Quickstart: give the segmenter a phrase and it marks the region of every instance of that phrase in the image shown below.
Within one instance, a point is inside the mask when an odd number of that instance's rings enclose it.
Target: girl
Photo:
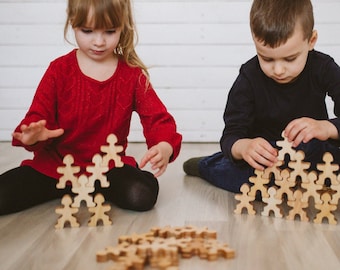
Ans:
[[[65,27],[65,39],[70,26],[73,29],[78,48],[52,62],[45,73],[38,87],[30,108],[25,117],[13,133],[13,144],[34,152],[33,160],[24,160],[20,166],[2,174],[0,178],[0,214],[12,213],[58,198],[71,191],[69,186],[66,190],[56,190],[56,184],[60,176],[57,172],[57,167],[62,166],[63,157],[68,154],[72,154],[76,165],[83,169],[80,173],[84,173],[86,166],[92,164],[92,156],[100,151],[100,146],[107,144],[106,139],[109,134],[114,133],[118,139],[117,145],[122,145],[124,149],[121,155],[124,166],[116,169],[111,163],[107,176],[111,187],[103,189],[96,187],[96,191],[103,193],[106,199],[122,208],[138,211],[150,210],[156,202],[158,194],[158,182],[156,178],[164,173],[169,162],[173,161],[179,154],[182,136],[176,131],[176,123],[156,94],[149,81],[147,69],[135,52],[135,28],[132,16],[130,0],[68,0],[67,19]],[[125,155],[132,111],[138,112],[142,124],[148,150],[140,162],[141,169],[149,162],[155,174],[139,169],[135,159]]]

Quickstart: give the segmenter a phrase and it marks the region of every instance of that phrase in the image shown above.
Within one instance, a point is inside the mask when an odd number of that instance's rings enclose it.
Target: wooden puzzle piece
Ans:
[[[178,264],[171,256],[167,255],[166,256],[158,258],[151,258],[150,264],[156,266],[154,267],[160,270],[179,270]]]
[[[164,254],[164,256],[158,257],[151,257],[149,262],[152,268],[163,270],[179,269],[178,266],[178,256],[175,257],[177,258],[173,258],[171,254]]]
[[[153,232],[146,232],[148,233],[138,234],[134,233],[130,235],[123,235],[118,238],[118,243],[121,243],[126,242],[130,244],[139,244],[145,242],[152,243],[155,237],[155,236]]]
[[[212,239],[194,238],[195,239],[187,238],[191,241],[186,241],[182,243],[179,243],[179,251],[183,259],[184,258],[190,258],[194,256],[198,256],[199,258],[211,261],[217,260],[219,256],[226,258],[235,258],[235,251],[230,248],[227,244],[221,243],[215,239]]]
[[[266,183],[267,185],[270,181],[270,179],[263,178],[262,176],[263,172],[259,170],[255,170],[254,172],[256,176],[251,176],[248,181],[254,184],[250,187],[250,191],[248,193],[249,196],[252,197],[256,197],[257,190],[258,191],[260,191],[262,198],[268,198],[269,196],[268,191],[267,193],[267,188]]]
[[[317,178],[317,174],[315,171],[311,171],[307,176],[307,178],[308,182],[302,182],[301,187],[307,190],[303,193],[302,200],[304,202],[308,202],[309,198],[312,197],[314,198],[314,202],[319,204],[322,203],[320,196],[321,195],[317,192],[322,190],[323,186],[316,183]]]
[[[308,203],[302,201],[302,194],[301,190],[296,190],[294,193],[294,201],[288,201],[287,204],[293,208],[289,211],[289,213],[287,217],[288,220],[294,220],[296,215],[297,215],[300,217],[301,221],[309,221],[309,217],[308,219],[306,212],[303,209],[308,207]]]
[[[328,220],[329,224],[336,225],[337,223],[337,221],[332,211],[334,211],[337,209],[337,205],[333,205],[330,203],[331,199],[331,195],[328,193],[323,193],[321,196],[322,204],[315,204],[315,208],[321,211],[317,214],[315,220],[314,218],[314,223],[321,224],[323,219],[325,218]]]
[[[230,259],[235,257],[235,251],[229,247],[226,243],[222,243],[218,241],[215,239],[209,239],[205,241],[207,241],[207,245],[206,246],[208,250],[208,255],[207,259],[210,261],[217,260],[219,256],[227,259]]]
[[[183,235],[182,237],[202,238],[207,239],[216,239],[217,235],[217,232],[213,230],[210,230],[206,227],[198,228],[194,226],[190,225],[189,226],[185,226],[183,231]],[[191,229],[195,230],[193,234],[187,234],[187,231],[189,231],[189,233]]]
[[[215,239],[217,234],[216,231],[209,230],[207,227],[199,228],[196,227],[191,225],[185,225],[187,226],[179,227],[175,227],[167,226],[162,228],[156,227],[152,228],[151,231],[154,235],[155,236],[163,238],[175,237],[176,239],[181,238],[189,237],[194,238],[206,238]]]
[[[101,251],[97,252],[96,257],[98,262],[105,262],[111,260],[117,263],[110,269],[127,269],[125,270],[132,269],[143,269],[146,262],[146,257],[143,257],[137,254],[137,246],[126,243],[122,243],[114,247],[110,246]]]
[[[79,209],[71,207],[72,199],[70,195],[66,194],[67,195],[64,195],[61,201],[63,207],[57,207],[55,211],[56,213],[61,215],[55,227],[57,229],[65,228],[64,227],[67,222],[69,222],[71,227],[79,227],[79,224],[73,214],[77,213]]]
[[[281,160],[279,160],[271,167],[267,167],[264,169],[262,177],[265,179],[270,179],[273,174],[275,181],[277,180],[281,180],[281,171],[280,166],[281,166],[285,163]]]
[[[279,199],[283,199],[283,194],[286,194],[287,196],[287,200],[293,201],[294,199],[293,192],[292,188],[295,187],[296,183],[295,181],[290,181],[290,173],[289,169],[285,169],[281,171],[282,180],[279,180],[275,181],[275,183],[279,188],[276,193],[276,198]]]
[[[336,174],[334,172],[338,170],[339,170],[339,165],[337,164],[332,163],[333,159],[333,157],[331,153],[327,152],[325,154],[324,152],[323,158],[324,164],[317,164],[317,169],[321,171],[321,173],[319,173],[319,178],[318,176],[317,184],[325,185],[326,178],[327,180],[328,178],[331,182],[331,185],[337,185],[338,183]]]
[[[182,258],[190,258],[194,256],[198,256],[202,259],[207,259],[208,255],[208,249],[205,244],[205,240],[202,238],[195,238],[180,247],[180,251]]]
[[[307,175],[307,171],[310,167],[311,164],[312,163],[303,161],[305,157],[305,156],[304,152],[300,150],[301,151],[297,151],[295,155],[295,161],[290,161],[288,164],[288,165],[292,170],[289,177],[290,178],[289,181],[296,181],[298,177],[300,177],[302,182],[308,182]]]
[[[94,207],[95,205],[94,201],[93,203],[93,197],[88,193],[93,193],[95,189],[94,187],[88,187],[87,185],[88,181],[88,177],[85,175],[81,175],[78,179],[79,187],[73,187],[72,190],[73,194],[74,193],[79,195],[75,196],[74,201],[72,205],[74,207],[80,207],[80,205],[81,201],[85,201],[88,208],[89,207]]]
[[[120,256],[128,253],[131,252],[131,246],[129,243],[123,242],[125,243],[119,243],[118,245],[114,246],[109,246],[104,249],[97,252],[96,255],[97,262],[106,262],[110,260],[117,261]]]
[[[137,255],[135,251],[132,250],[132,251],[121,256],[118,259],[119,264],[121,264],[125,265],[127,270],[129,269],[133,269],[140,270],[144,269],[145,262],[145,258],[141,258],[143,257]]]
[[[110,159],[111,161],[112,159],[115,163],[115,167],[121,167],[124,165],[122,161],[121,162],[121,157],[116,153],[119,153],[123,151],[123,146],[117,146],[115,145],[117,142],[118,141],[116,136],[114,134],[110,134],[107,138],[107,141],[109,145],[101,146],[101,151],[106,154],[103,157],[103,165],[105,166],[109,166]]]
[[[94,165],[95,166],[87,166],[86,169],[87,172],[91,173],[90,177],[89,175],[87,186],[93,187],[96,180],[100,180],[100,186],[104,188],[108,188],[110,184],[105,174],[109,170],[108,166],[104,166],[103,163],[103,159],[100,154],[97,154],[93,156],[92,161]]]
[[[97,226],[98,222],[101,220],[103,223],[103,225],[110,225],[113,223],[112,222],[109,218],[109,216],[105,213],[111,210],[111,206],[108,204],[104,204],[105,200],[103,195],[99,193],[95,195],[94,201],[96,204],[96,206],[94,207],[89,207],[89,212],[94,214],[89,221],[88,226]]]
[[[167,239],[156,237],[152,243],[147,243],[145,242],[138,245],[137,246],[137,252],[139,255],[148,257],[151,265],[151,267],[156,267],[157,263],[157,258],[166,257],[166,256],[173,259],[172,260],[171,265],[177,265],[178,263],[178,248],[179,250],[178,243],[175,237],[165,238]]]
[[[249,196],[249,189],[250,191],[249,185],[245,183],[241,186],[240,191],[243,193],[239,194],[236,194],[235,197],[236,200],[240,201],[237,205],[235,210],[234,211],[235,214],[241,214],[243,209],[246,209],[248,214],[253,215],[257,214],[256,213],[252,204],[250,203],[255,200],[255,196]]]
[[[281,147],[278,154],[278,160],[285,160],[285,155],[289,155],[289,159],[292,161],[295,160],[295,155],[296,151],[294,150],[292,146],[292,142],[289,142],[287,137],[284,136],[284,130],[281,135],[284,139],[283,141],[278,141],[276,142],[277,146]]]
[[[261,214],[263,216],[269,216],[271,211],[273,212],[275,217],[281,217],[283,216],[282,209],[278,206],[282,203],[282,199],[278,199],[276,198],[277,188],[275,187],[271,187],[268,189],[269,197],[270,198],[265,198],[261,199],[267,204],[264,208]]]
[[[64,189],[66,185],[67,182],[70,181],[74,187],[78,186],[77,180],[77,176],[74,175],[80,172],[80,167],[78,166],[72,166],[74,163],[74,159],[72,155],[68,154],[63,158],[63,162],[66,166],[61,166],[57,168],[57,172],[62,175],[59,179],[59,181],[56,186],[59,189]]]

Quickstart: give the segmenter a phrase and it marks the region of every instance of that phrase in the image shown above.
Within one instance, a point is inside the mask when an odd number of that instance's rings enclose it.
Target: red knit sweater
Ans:
[[[116,71],[108,80],[100,82],[88,77],[81,72],[76,57],[76,50],[51,62],[38,87],[31,106],[25,117],[16,129],[18,132],[20,125],[46,119],[48,129],[64,128],[64,133],[61,137],[37,143],[33,146],[26,146],[14,139],[12,144],[16,146],[22,146],[30,151],[34,151],[34,156],[32,160],[24,160],[21,164],[31,166],[38,171],[54,178],[61,177],[57,172],[57,166],[63,166],[62,161],[65,155],[72,154],[76,165],[80,166],[85,173],[86,166],[92,164],[93,155],[100,152],[100,147],[107,144],[106,140],[108,135],[112,133],[116,135],[118,139],[117,145],[122,145],[125,150],[121,153],[123,162],[136,167],[136,162],[134,158],[125,156],[132,112],[136,111],[140,118],[148,148],[162,141],[166,141],[173,146],[172,162],[179,154],[182,136],[176,132],[176,123],[156,94],[151,85],[146,89],[146,78],[141,69],[128,66],[125,62],[119,61]]]

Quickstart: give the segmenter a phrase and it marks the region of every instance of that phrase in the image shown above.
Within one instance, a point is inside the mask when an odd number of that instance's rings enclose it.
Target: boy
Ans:
[[[314,50],[317,39],[317,32],[313,29],[314,25],[313,10],[310,0],[254,0],[250,14],[250,26],[257,55],[241,66],[240,72],[230,91],[224,114],[225,127],[220,141],[221,151],[208,157],[190,159],[184,163],[183,168],[188,175],[199,176],[216,186],[234,192],[240,192],[240,188],[243,183],[249,183],[248,178],[254,174],[254,169],[262,170],[266,167],[272,167],[277,160],[277,150],[274,142],[282,139],[282,131],[296,149],[304,151],[306,155],[305,159],[315,166],[322,161],[322,156],[325,151],[331,152],[336,163],[340,163],[340,151],[337,145],[339,141],[340,119],[337,118],[340,113],[340,68],[331,57]],[[336,118],[329,120],[325,100],[326,95],[330,96],[335,104],[334,111]]]

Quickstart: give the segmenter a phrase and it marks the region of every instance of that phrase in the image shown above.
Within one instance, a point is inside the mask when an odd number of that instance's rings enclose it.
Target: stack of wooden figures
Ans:
[[[278,158],[278,162],[275,166],[266,168],[264,171],[255,170],[255,175],[249,178],[250,184],[243,184],[241,187],[241,194],[236,194],[235,199],[239,201],[234,212],[240,215],[244,209],[250,215],[256,215],[254,206],[259,197],[265,205],[261,214],[268,217],[272,212],[275,217],[284,217],[283,207],[287,205],[290,209],[285,218],[293,221],[297,215],[301,221],[308,221],[311,219],[307,214],[307,209],[314,207],[318,214],[312,219],[314,223],[322,223],[324,219],[330,224],[338,224],[333,212],[337,209],[340,196],[340,176],[336,173],[339,169],[339,165],[334,163],[332,154],[327,152],[323,154],[323,163],[316,164],[317,172],[310,169],[311,163],[304,161],[305,155],[304,151],[295,151],[290,143],[285,137],[283,141],[278,141],[277,144],[280,148]],[[285,158],[289,160],[285,167]]]
[[[105,155],[95,154],[92,159],[93,165],[85,167],[88,174],[77,175],[80,171],[80,167],[74,165],[74,159],[72,155],[66,155],[63,160],[64,166],[58,167],[57,172],[62,175],[59,179],[59,181],[56,186],[59,189],[64,189],[67,184],[71,185],[71,191],[76,194],[73,198],[68,194],[64,195],[61,201],[62,206],[56,208],[55,212],[60,215],[57,223],[54,228],[59,229],[63,228],[68,222],[71,227],[79,227],[79,223],[75,215],[80,210],[81,202],[85,202],[88,210],[92,215],[88,223],[88,226],[97,226],[98,222],[102,221],[103,225],[111,225],[112,223],[107,213],[112,207],[108,204],[104,204],[105,200],[104,196],[99,192],[95,196],[91,195],[95,192],[95,181],[99,180],[101,188],[107,188],[110,184],[106,177],[105,173],[109,170],[109,163],[112,159],[115,163],[115,167],[122,167],[123,165],[121,158],[118,154],[123,150],[123,146],[116,146],[117,137],[111,133],[107,138],[108,145],[102,146],[100,150]]]

